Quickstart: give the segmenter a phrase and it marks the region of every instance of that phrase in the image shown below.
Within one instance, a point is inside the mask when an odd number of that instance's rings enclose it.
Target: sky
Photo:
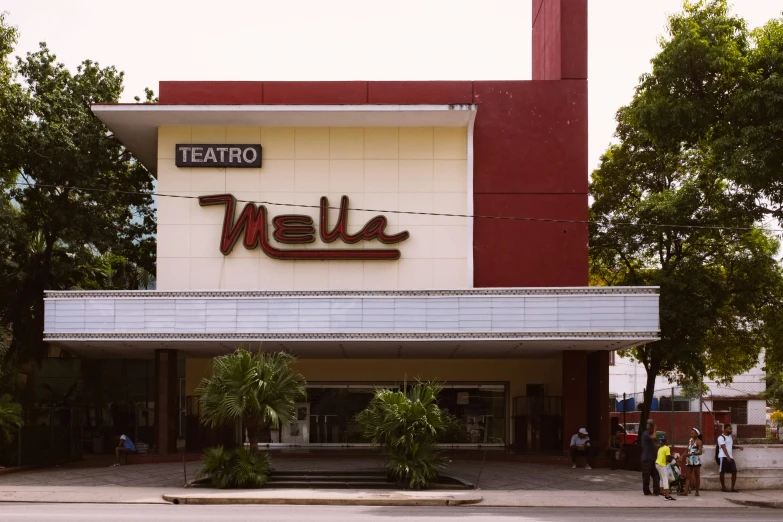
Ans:
[[[32,51],[44,40],[60,61],[73,68],[87,58],[126,72],[124,101],[130,101],[148,86],[157,92],[158,80],[522,80],[531,78],[531,0],[289,0],[284,2],[267,0],[137,0],[133,2],[94,0],[5,0],[1,8],[9,13],[8,20],[21,31],[17,55]],[[614,112],[631,98],[640,75],[650,70],[649,60],[658,50],[657,39],[665,33],[666,16],[681,9],[681,0],[589,0],[589,170],[594,169],[614,134]],[[754,27],[782,14],[781,0],[733,0],[734,10]]]

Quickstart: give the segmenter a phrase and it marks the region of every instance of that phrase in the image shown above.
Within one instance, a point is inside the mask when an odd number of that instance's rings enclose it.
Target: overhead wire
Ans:
[[[774,233],[783,233],[783,229],[755,227],[733,227],[710,225],[659,223],[644,223],[605,221],[584,220],[511,216],[468,214],[412,211],[348,207],[347,210],[388,214],[410,215],[475,219],[490,219],[495,220],[573,224],[580,224],[604,226],[643,227],[713,230],[751,231],[758,230]],[[34,188],[49,188],[62,191],[71,190],[89,192],[108,192],[122,194],[185,199],[199,199],[200,196],[151,192],[121,190],[110,188],[72,186],[23,182],[0,182],[0,185],[8,186],[13,185]],[[311,205],[296,203],[286,203],[262,200],[256,201],[237,198],[237,202],[264,205],[299,208],[311,208],[320,209],[322,205]],[[340,207],[328,206],[332,210],[340,210]]]

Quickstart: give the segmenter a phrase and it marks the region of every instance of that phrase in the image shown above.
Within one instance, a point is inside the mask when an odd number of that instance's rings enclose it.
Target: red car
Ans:
[[[624,425],[621,424],[619,425],[625,429],[625,436],[624,444],[633,444],[637,441],[639,434],[638,432],[639,428],[639,423],[627,423]]]

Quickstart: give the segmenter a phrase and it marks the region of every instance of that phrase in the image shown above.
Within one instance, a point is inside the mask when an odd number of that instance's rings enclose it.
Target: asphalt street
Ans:
[[[83,522],[96,521],[146,521],[183,521],[188,522],[211,521],[241,521],[262,520],[266,522],[309,522],[384,521],[404,522],[411,521],[441,522],[463,520],[467,522],[494,521],[586,521],[613,519],[651,521],[672,520],[740,520],[744,522],[783,521],[783,510],[750,508],[737,508],[728,512],[724,509],[648,510],[611,508],[590,509],[568,508],[504,508],[460,507],[369,507],[335,506],[200,506],[101,504],[29,504],[2,503],[0,507],[0,519],[4,522],[31,521]]]

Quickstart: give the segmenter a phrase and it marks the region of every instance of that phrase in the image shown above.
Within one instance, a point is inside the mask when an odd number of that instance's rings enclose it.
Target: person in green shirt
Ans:
[[[677,500],[670,495],[669,486],[669,476],[667,468],[667,464],[673,461],[670,448],[667,444],[667,440],[665,436],[660,438],[660,446],[658,450],[657,457],[655,465],[660,477],[660,487],[663,492],[665,500],[670,501]]]

